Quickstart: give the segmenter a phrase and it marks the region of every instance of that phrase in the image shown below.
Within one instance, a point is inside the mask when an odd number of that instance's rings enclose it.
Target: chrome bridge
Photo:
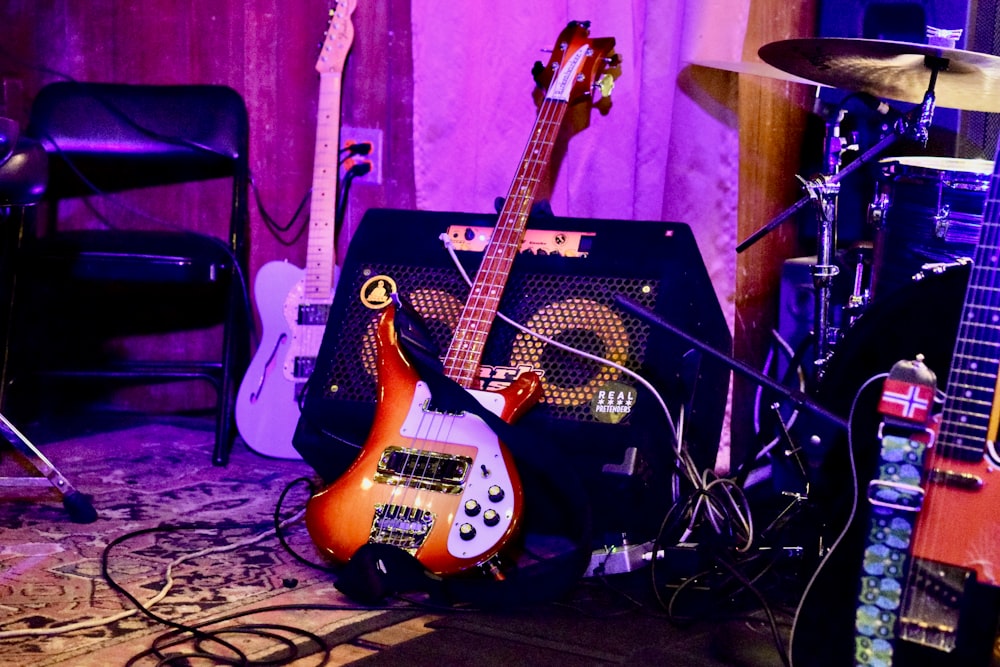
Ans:
[[[376,505],[369,542],[396,546],[412,554],[423,544],[433,527],[436,518],[433,513],[416,508],[387,503]]]
[[[912,586],[904,601],[900,622],[899,635],[901,639],[944,652],[952,652],[956,648],[961,599],[970,576],[969,570],[924,559],[915,559],[912,565]]]

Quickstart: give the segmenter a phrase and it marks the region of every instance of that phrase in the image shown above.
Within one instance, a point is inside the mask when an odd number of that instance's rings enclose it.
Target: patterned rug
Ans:
[[[286,485],[313,472],[304,462],[266,459],[238,444],[227,467],[211,466],[212,433],[206,428],[172,424],[150,424],[38,446],[72,485],[91,498],[99,520],[88,524],[72,523],[53,488],[0,487],[0,665],[83,666],[124,665],[170,628],[142,614],[106,581],[101,568],[102,551],[112,542],[135,531],[164,528],[128,539],[109,552],[108,570],[113,579],[142,602],[160,597],[170,573],[173,584],[150,609],[161,617],[186,624],[200,623],[253,608],[283,606],[278,610],[229,621],[227,625],[251,623],[284,624],[312,632],[332,643],[400,620],[413,612],[357,609],[333,587],[331,574],[303,565],[281,545],[273,530],[273,512]],[[229,633],[223,636],[255,659],[281,657],[290,649],[281,642],[251,634]],[[285,529],[288,544],[305,559],[319,562],[301,520],[294,520]],[[0,452],[0,474],[8,479],[29,474],[4,444]],[[281,517],[294,516],[309,494],[301,483],[289,491]],[[320,664],[322,656],[310,640],[291,636],[310,659],[292,664]],[[156,665],[154,658],[142,658],[135,665]],[[203,528],[173,530],[196,523]]]

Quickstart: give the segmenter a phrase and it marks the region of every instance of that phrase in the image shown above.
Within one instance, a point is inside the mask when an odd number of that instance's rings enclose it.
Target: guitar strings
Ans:
[[[536,193],[543,167],[547,164],[567,106],[566,102],[554,101],[547,97],[543,101],[530,138],[523,152],[517,175],[513,182],[490,243],[504,248],[505,252],[486,256],[478,274],[481,284],[492,285],[488,294],[483,294],[474,289],[462,311],[459,324],[471,322],[476,334],[472,348],[467,348],[468,341],[452,342],[444,357],[444,374],[469,390],[477,377],[484,341],[497,311],[501,290],[496,287],[496,277],[506,277],[516,249],[520,246],[521,234]],[[390,502],[408,511],[410,507],[419,508],[424,483],[417,479],[422,457],[434,449],[434,443],[450,443],[459,417],[424,408],[421,413],[402,463],[402,484],[395,485],[389,494]],[[457,515],[457,507],[450,520]]]

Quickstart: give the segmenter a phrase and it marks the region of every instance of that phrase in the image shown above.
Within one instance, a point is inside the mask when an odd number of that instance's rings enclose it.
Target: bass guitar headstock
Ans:
[[[589,22],[571,21],[556,40],[549,62],[545,65],[537,61],[532,72],[538,86],[546,90],[545,99],[565,102],[572,104],[587,100],[593,103],[609,97],[615,81],[620,74],[620,56],[614,53],[615,38],[589,38]]]

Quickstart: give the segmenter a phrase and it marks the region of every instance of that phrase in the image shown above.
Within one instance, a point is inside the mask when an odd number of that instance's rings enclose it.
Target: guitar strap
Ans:
[[[878,410],[882,417],[879,434],[881,444],[876,476],[870,481],[867,489],[870,517],[864,549],[855,623],[855,666],[870,667],[891,665],[908,567],[909,555],[915,523],[923,501],[924,491],[921,485],[926,453],[933,444],[935,432],[931,425],[935,406],[936,377],[919,356],[915,361],[900,361],[893,366],[884,384]]]

